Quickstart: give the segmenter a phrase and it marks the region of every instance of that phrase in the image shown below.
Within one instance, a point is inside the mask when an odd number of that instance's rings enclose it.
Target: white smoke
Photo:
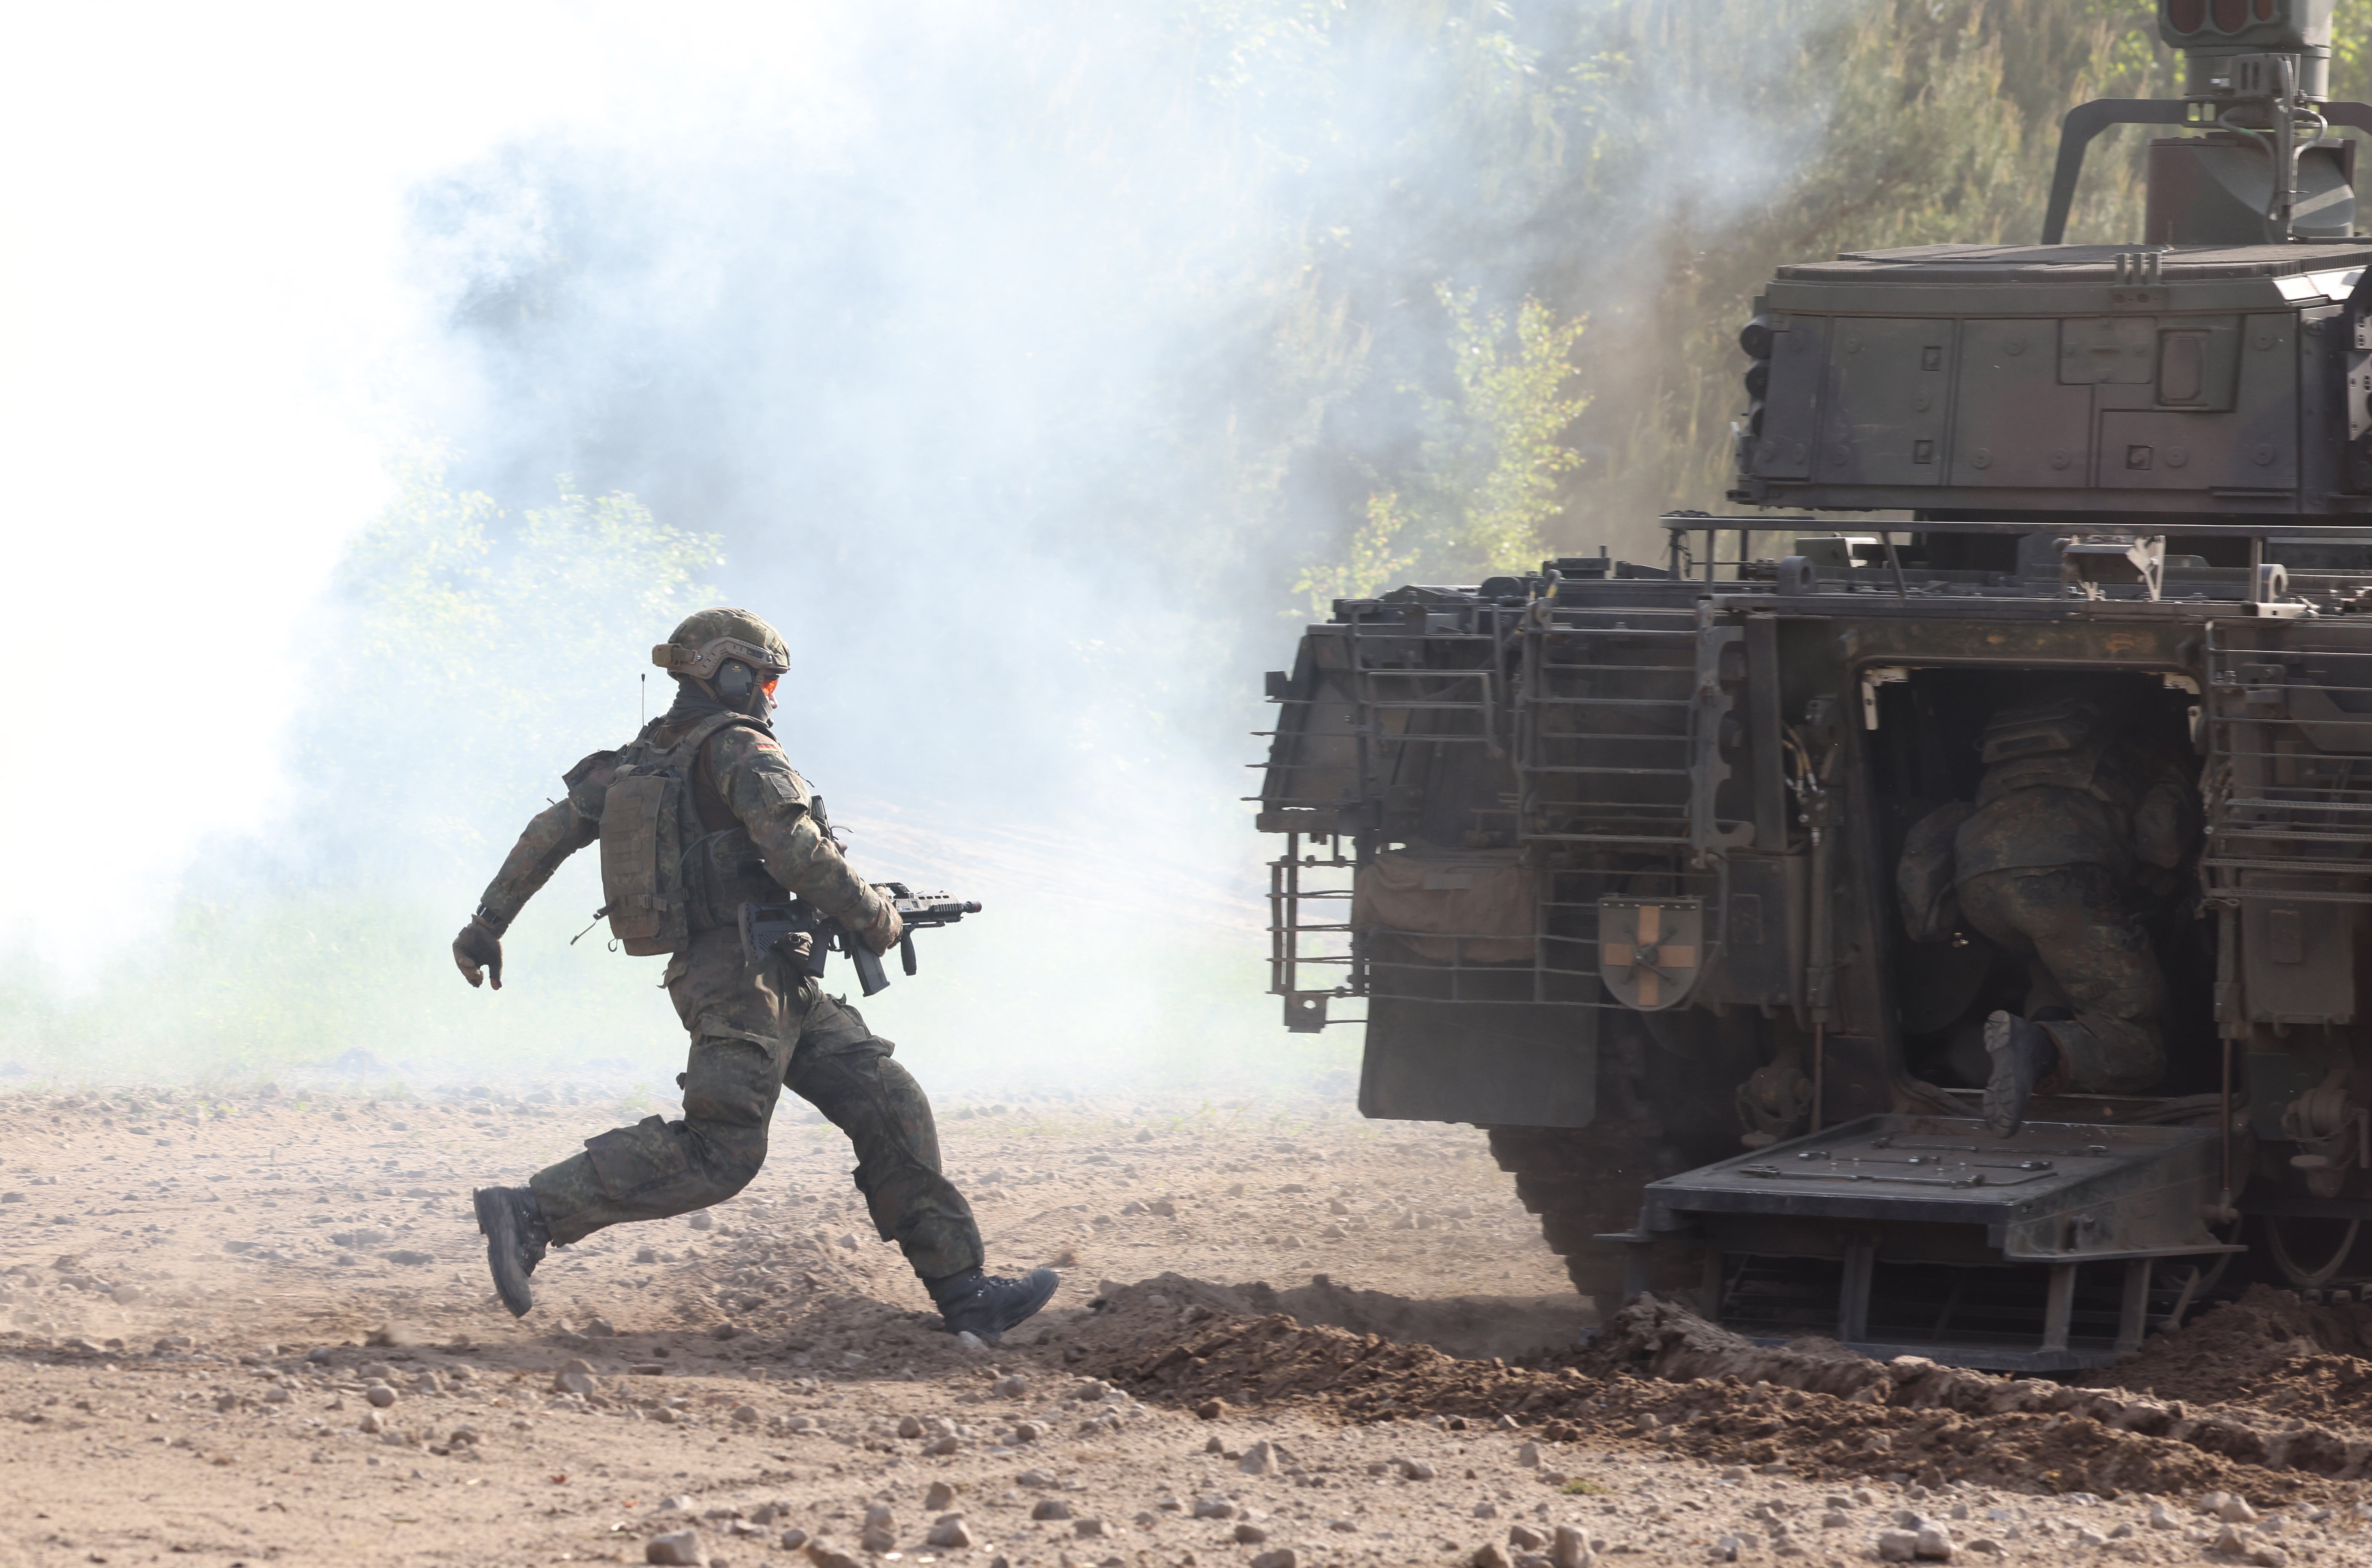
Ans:
[[[6,278],[16,515],[0,607],[17,639],[24,738],[0,797],[10,909],[0,933],[31,1003],[0,1018],[0,1056],[324,1062],[355,1047],[429,1074],[469,1062],[556,1073],[594,1058],[665,1064],[680,1048],[652,967],[568,942],[599,900],[588,854],[562,873],[511,936],[512,981],[499,998],[462,988],[442,950],[513,835],[576,757],[630,735],[649,642],[621,584],[553,586],[539,612],[616,645],[543,668],[533,647],[453,648],[500,701],[429,687],[418,668],[356,663],[369,584],[331,580],[344,550],[391,499],[389,456],[430,447],[505,511],[487,537],[496,568],[533,567],[520,514],[553,503],[555,476],[641,496],[665,526],[723,540],[709,584],[785,625],[800,655],[779,727],[868,870],[982,898],[986,914],[920,941],[924,968],[867,1011],[935,1080],[1207,1075],[1342,1059],[1284,1035],[1265,995],[1262,842],[1249,823],[1260,671],[1292,656],[1283,583],[1332,536],[1326,479],[1297,468],[1333,420],[1364,421],[1369,448],[1395,440],[1387,394],[1413,361],[1361,371],[1378,322],[1424,307],[1433,285],[1540,271],[1526,215],[1555,171],[1545,139],[1529,185],[1481,180],[1521,122],[1522,52],[1463,48],[1462,21],[1311,0],[1186,0],[1166,6],[807,3],[793,6],[572,6],[43,14],[30,52],[63,63],[7,106],[25,231]],[[1581,273],[1610,308],[1656,285],[1622,261],[1660,209],[1610,201]],[[1614,55],[1562,67],[1617,115],[1646,114],[1660,77]],[[1731,201],[1759,157],[1699,104],[1686,161],[1718,164]],[[1534,33],[1578,38],[1607,5],[1527,7]],[[1635,187],[1680,190],[1680,152],[1642,153]],[[532,713],[494,761],[486,715]],[[60,975],[99,980],[123,1003],[58,991]]]
[[[410,202],[424,180],[517,138],[681,123],[685,85],[702,83],[701,102],[791,101],[830,115],[829,61],[799,17],[777,7],[429,4],[396,9],[299,6],[34,7],[11,19],[12,86],[0,99],[12,238],[0,250],[1,437],[11,483],[0,592],[23,742],[0,787],[0,875],[29,896],[10,900],[0,938],[85,975],[133,935],[152,935],[172,902],[175,876],[209,836],[265,831],[286,796],[277,757],[317,660],[296,638],[345,541],[387,499],[387,451],[446,401],[442,300],[416,276]]]

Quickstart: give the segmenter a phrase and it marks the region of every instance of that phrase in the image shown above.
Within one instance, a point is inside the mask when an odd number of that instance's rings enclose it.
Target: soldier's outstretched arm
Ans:
[[[599,819],[581,811],[574,799],[576,771],[568,777],[573,792],[533,817],[483,893],[477,910],[452,943],[452,955],[462,976],[473,988],[482,984],[482,969],[495,990],[501,989],[503,957],[500,938],[531,896],[544,886],[567,856],[599,839]]]
[[[720,731],[711,743],[706,761],[720,795],[749,830],[775,882],[859,934],[878,954],[896,944],[902,929],[891,903],[856,874],[815,819],[811,792],[789,764],[778,743],[758,730],[738,726]]]

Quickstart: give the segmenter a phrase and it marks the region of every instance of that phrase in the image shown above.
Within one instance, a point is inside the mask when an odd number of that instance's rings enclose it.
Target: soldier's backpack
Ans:
[[[740,714],[718,714],[703,719],[672,747],[659,747],[641,738],[616,752],[597,753],[572,769],[566,779],[579,809],[599,817],[604,908],[612,936],[629,956],[650,956],[675,952],[689,942],[692,906],[700,899],[706,860],[698,854],[713,837],[700,820],[692,781],[702,746],[726,726],[757,722]]]

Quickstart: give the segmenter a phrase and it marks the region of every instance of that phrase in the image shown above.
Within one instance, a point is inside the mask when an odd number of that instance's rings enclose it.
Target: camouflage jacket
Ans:
[[[1994,763],[1988,768],[1977,795],[1976,810],[1958,830],[1955,845],[1959,878],[2001,870],[2036,870],[2081,864],[2102,864],[2122,877],[2140,865],[2173,872],[2186,864],[2198,840],[2200,813],[2197,787],[2180,761],[2157,746],[2129,738],[2103,738],[2061,752]]]
[[[712,832],[743,827],[773,882],[856,930],[878,921],[885,900],[849,866],[831,835],[820,800],[791,765],[769,729],[754,720],[722,727],[703,744],[693,783],[699,813]],[[498,932],[504,930],[569,855],[599,838],[599,807],[616,753],[597,752],[568,771],[569,794],[533,818],[482,896],[480,912]],[[690,725],[671,725],[665,716],[646,726],[642,737],[663,746],[680,739]]]

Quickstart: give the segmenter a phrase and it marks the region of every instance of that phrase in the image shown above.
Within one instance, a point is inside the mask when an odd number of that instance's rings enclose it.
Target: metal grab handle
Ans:
[[[2184,124],[2187,104],[2179,100],[2100,99],[2074,107],[2064,115],[2041,238],[2042,245],[2062,245],[2087,147],[2101,131],[2117,124]]]

